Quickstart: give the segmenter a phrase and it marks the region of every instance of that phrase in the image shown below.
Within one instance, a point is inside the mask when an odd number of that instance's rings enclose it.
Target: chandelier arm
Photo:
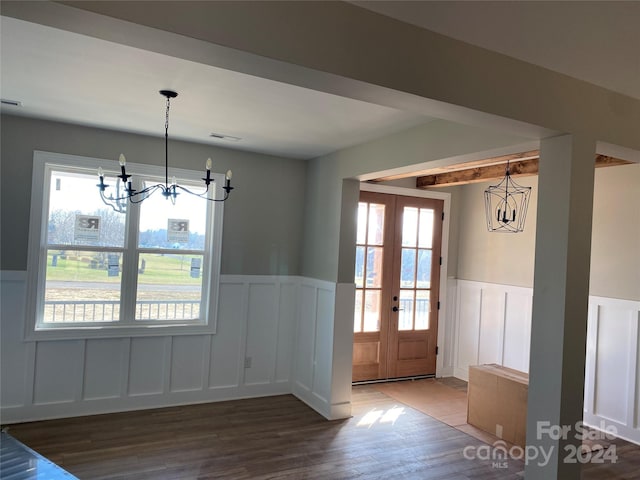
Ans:
[[[113,198],[112,196],[108,198],[104,196],[104,190],[100,190],[100,197],[104,204],[109,207],[113,210],[118,213],[124,213],[125,209],[123,209],[118,201],[124,199],[120,198]]]
[[[206,195],[209,191],[208,185],[204,192],[200,193],[194,192],[180,185],[176,185],[176,188],[194,196],[196,196],[212,202],[218,202],[225,201],[229,196],[229,192],[223,187],[225,191],[224,197],[219,199],[215,198],[211,198]]]
[[[161,189],[164,193],[165,189],[164,186],[160,184],[156,184],[145,188],[143,190],[137,191],[127,197],[131,203],[140,203],[151,196],[156,190]]]
[[[168,136],[170,108],[170,99],[178,96],[177,92],[170,90],[161,90],[159,93],[166,98],[165,125],[165,182],[153,185],[137,191],[132,188],[131,175],[126,173],[126,160],[123,154],[120,155],[120,161],[121,174],[116,176],[122,181],[124,188],[124,196],[120,196],[120,184],[116,183],[116,193],[118,197],[114,198],[112,194],[107,198],[104,193],[108,186],[104,182],[104,175],[101,167],[97,170],[100,182],[97,186],[103,203],[118,212],[122,213],[126,211],[126,207],[120,202],[140,203],[153,194],[156,190],[160,189],[164,197],[170,199],[174,205],[178,194],[178,189],[195,196],[214,202],[226,201],[234,188],[230,183],[232,172],[228,171],[226,177],[226,183],[222,188],[225,192],[223,198],[208,198],[209,186],[213,181],[210,177],[211,159],[206,160],[205,169],[206,176],[202,179],[205,183],[205,191],[201,193],[193,192],[186,188],[176,184],[175,176],[169,184]]]

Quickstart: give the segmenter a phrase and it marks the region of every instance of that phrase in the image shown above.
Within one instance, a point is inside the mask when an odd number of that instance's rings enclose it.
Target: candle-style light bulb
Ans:
[[[100,177],[104,177],[104,173],[102,167],[99,167],[98,170],[98,176]]]
[[[227,180],[231,180],[232,176],[232,171],[230,170],[229,169],[226,173],[226,178]]]
[[[126,159],[124,155],[124,154],[121,153],[119,157],[119,165],[122,167],[126,165]]]
[[[205,166],[207,171],[210,171],[212,167],[212,162],[211,158],[209,158],[206,160],[206,164]]]
[[[175,186],[177,182],[176,181],[176,177],[174,176],[173,175],[171,185],[174,186]]]

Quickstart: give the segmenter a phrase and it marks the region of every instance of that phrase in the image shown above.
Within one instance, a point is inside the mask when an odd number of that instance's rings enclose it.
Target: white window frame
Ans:
[[[224,202],[208,202],[203,199],[208,205],[208,214],[204,251],[201,308],[201,318],[191,321],[179,320],[135,321],[135,312],[125,311],[126,318],[118,322],[100,323],[67,323],[61,324],[45,323],[41,321],[44,310],[44,296],[47,255],[47,239],[49,204],[50,174],[52,170],[66,171],[84,171],[89,174],[95,174],[97,183],[97,170],[99,166],[108,171],[119,172],[118,161],[40,151],[34,151],[32,182],[29,238],[25,340],[45,340],[124,337],[208,334],[216,334],[219,292]],[[139,211],[136,207],[128,216],[125,231],[126,239],[123,254],[134,253],[139,249],[137,243],[137,220]],[[135,176],[164,178],[164,167],[140,164],[127,163],[128,170]],[[202,172],[175,168],[171,168],[170,175],[183,180],[201,182]],[[211,176],[214,181],[216,198],[223,197],[224,174],[211,172]],[[135,286],[135,279],[122,279],[122,293],[127,286]],[[101,247],[88,247],[87,250],[100,250]],[[135,226],[129,227],[129,221],[136,222]],[[96,196],[100,192],[96,186]]]

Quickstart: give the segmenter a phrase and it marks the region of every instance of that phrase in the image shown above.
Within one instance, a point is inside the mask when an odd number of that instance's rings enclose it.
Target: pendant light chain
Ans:
[[[165,127],[165,186],[169,188],[168,175],[168,136],[169,120],[170,102],[170,98],[171,97],[167,96],[166,108]]]

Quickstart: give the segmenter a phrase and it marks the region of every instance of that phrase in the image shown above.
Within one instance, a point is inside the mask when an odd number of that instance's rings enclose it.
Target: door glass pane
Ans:
[[[361,288],[363,287],[364,267],[365,247],[360,247],[356,247],[356,254],[355,277],[355,281],[356,287]]]
[[[178,252],[162,254],[141,253],[138,271],[138,283],[135,320],[173,320],[198,319],[200,315],[203,255],[184,255]]]
[[[366,244],[366,240],[367,222],[366,224],[367,217],[368,203],[360,202],[358,206],[357,234],[357,244]]]
[[[431,281],[430,274],[431,276],[432,258],[432,250],[420,249],[418,252],[417,277],[417,288],[431,288]]]
[[[418,209],[413,207],[404,207],[403,211],[402,226],[402,246],[412,247],[416,246],[417,239],[418,217]]]
[[[401,265],[401,273],[400,284],[401,288],[415,287],[415,278],[416,250],[411,248],[402,248]]]
[[[432,248],[433,236],[434,210],[430,209],[420,209],[419,228],[419,247],[426,248]]]
[[[385,206],[380,204],[370,204],[369,209],[368,235],[367,242],[370,245],[383,245],[384,226]]]
[[[115,322],[119,320],[119,313],[121,282],[121,270],[122,254],[115,252],[75,251],[66,250],[47,250],[47,258],[43,323],[70,322]]]
[[[370,287],[379,288],[382,286],[382,267],[383,251],[382,247],[367,247],[367,278],[366,285],[369,289]]]
[[[416,310],[415,317],[415,330],[424,330],[429,328],[429,324],[430,306],[429,302],[430,300],[430,290],[416,290],[416,299],[415,306]]]
[[[399,305],[399,309],[398,330],[412,330],[413,326],[414,290],[401,290],[400,293]]]
[[[362,331],[361,323],[362,313],[362,306],[363,290],[356,290],[355,300],[354,319],[354,334]]]
[[[379,331],[380,327],[380,315],[381,293],[379,290],[367,290],[365,293],[364,318],[364,326],[363,331],[368,332]]]

